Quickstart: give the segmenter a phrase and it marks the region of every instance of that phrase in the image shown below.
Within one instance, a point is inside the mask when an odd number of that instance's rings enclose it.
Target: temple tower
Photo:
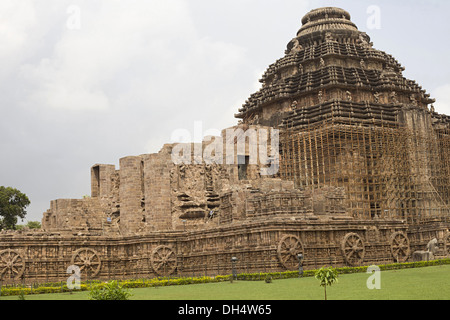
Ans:
[[[244,124],[265,125],[283,129],[281,174],[283,178],[294,181],[298,188],[314,189],[330,186],[344,187],[348,196],[348,204],[353,217],[375,219],[388,215],[414,221],[433,217],[448,211],[448,160],[445,155],[438,155],[443,135],[437,134],[433,123],[437,122],[430,97],[416,82],[405,78],[402,73],[405,69],[394,57],[373,47],[369,35],[358,30],[347,11],[339,8],[327,7],[313,10],[303,17],[302,26],[295,38],[290,41],[283,57],[270,66],[261,78],[262,88],[248,99],[236,115]]]

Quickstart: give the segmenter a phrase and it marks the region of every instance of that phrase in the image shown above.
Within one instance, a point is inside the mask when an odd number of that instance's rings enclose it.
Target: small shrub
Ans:
[[[25,297],[25,295],[23,291],[21,291],[18,297],[19,300],[26,300]]]
[[[267,275],[265,279],[265,283],[272,283],[273,281],[272,276],[268,275]]]
[[[131,295],[128,289],[123,288],[116,280],[111,282],[104,285],[97,285],[92,288],[89,293],[89,299],[92,300],[128,300]]]

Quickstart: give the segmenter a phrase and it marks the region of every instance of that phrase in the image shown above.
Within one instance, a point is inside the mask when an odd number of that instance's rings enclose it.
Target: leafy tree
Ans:
[[[38,221],[29,221],[25,226],[30,229],[41,229],[41,223]]]
[[[323,267],[317,271],[315,275],[315,278],[320,281],[320,286],[324,287],[325,299],[326,301],[327,299],[327,295],[326,290],[327,286],[331,286],[336,283],[338,282],[338,275],[337,270],[331,267],[327,268]]]
[[[26,195],[22,193],[18,190],[10,187],[6,187],[0,186],[0,230],[5,229],[14,229],[17,223],[19,218],[24,219],[27,213],[25,209],[30,205],[30,201]]]
[[[31,229],[41,229],[41,223],[37,221],[30,221],[25,225],[18,225],[16,226],[16,230],[22,230],[26,228]]]

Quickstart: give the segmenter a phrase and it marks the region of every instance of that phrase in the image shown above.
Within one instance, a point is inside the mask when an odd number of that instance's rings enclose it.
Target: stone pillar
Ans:
[[[145,187],[145,203],[146,223],[150,230],[158,231],[167,230],[172,230],[172,216],[171,193],[171,180],[170,171],[174,166],[171,160],[170,150],[163,149],[160,153],[156,154],[145,155],[144,167]]]
[[[122,235],[134,235],[139,229],[143,227],[144,213],[144,208],[143,204],[145,200],[144,198],[143,183],[143,160],[140,156],[135,157],[134,156],[120,159],[120,186],[119,190],[120,198],[120,223]]]
[[[115,170],[115,165],[104,165],[96,164],[91,169],[91,197],[93,198],[100,197],[98,198],[110,197],[112,188],[111,177]]]

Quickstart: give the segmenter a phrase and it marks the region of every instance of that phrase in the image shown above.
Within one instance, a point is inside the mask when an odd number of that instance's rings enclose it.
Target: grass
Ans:
[[[368,290],[366,283],[370,275],[363,273],[340,275],[338,283],[331,287],[327,288],[327,295],[329,300],[450,300],[450,265],[386,271],[381,272],[381,290]],[[275,280],[269,284],[264,281],[240,281],[204,284],[135,289],[131,290],[132,295],[131,300],[324,300],[323,289],[319,286],[319,282],[313,277],[297,279]],[[24,297],[27,300],[88,300],[88,292],[34,295]],[[11,297],[0,297],[0,300],[18,300],[17,296]]]

